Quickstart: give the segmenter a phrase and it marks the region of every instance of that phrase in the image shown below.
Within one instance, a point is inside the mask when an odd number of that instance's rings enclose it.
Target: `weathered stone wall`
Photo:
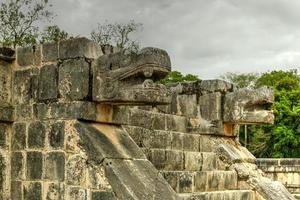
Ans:
[[[91,98],[91,61],[102,53],[95,44],[86,39],[82,38],[75,41],[65,41],[60,43],[39,45],[34,47],[18,48],[16,54],[16,62],[0,61],[0,86],[1,90],[0,101],[1,108],[0,117],[1,177],[0,181],[1,199],[22,199],[26,200],[45,199],[74,199],[79,200],[109,198],[113,197],[112,188],[105,178],[103,166],[89,163],[85,152],[80,145],[80,139],[73,125],[75,119],[89,119],[91,114],[88,109],[90,104],[84,101]]]
[[[258,159],[257,160],[257,164],[260,169],[263,170],[268,177],[273,180],[282,182],[288,189],[291,193],[296,194],[300,199],[300,159],[286,158],[288,159],[276,159],[264,158],[260,158]]]
[[[253,200],[257,198],[275,200],[293,199],[283,186],[265,178],[255,164],[255,157],[236,141],[237,131],[240,123],[272,123],[272,116],[269,111],[261,109],[265,103],[272,103],[273,99],[272,93],[269,89],[255,90],[237,90],[232,84],[218,80],[199,81],[165,86],[152,82],[165,76],[170,70],[170,59],[165,51],[153,48],[144,48],[136,54],[128,55],[111,50],[108,55],[96,44],[84,38],[76,39],[16,49],[16,53],[7,55],[0,51],[0,101],[0,181],[1,199],[32,200],[46,199],[51,200],[89,200],[116,199],[150,200],[232,199]]]

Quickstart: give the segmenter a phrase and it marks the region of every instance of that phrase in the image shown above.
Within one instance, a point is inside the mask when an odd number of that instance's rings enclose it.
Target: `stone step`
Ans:
[[[253,191],[247,190],[228,190],[224,191],[206,192],[199,193],[195,193],[179,194],[182,200],[256,200],[255,194]]]
[[[142,148],[142,149],[147,157],[153,164],[158,170],[175,171],[209,171],[218,169],[222,169],[218,159],[215,153],[205,152],[196,152],[176,150],[154,149],[148,149]]]
[[[238,189],[238,185],[237,174],[235,171],[202,171],[198,172],[182,171],[162,171],[160,172],[171,186],[177,193],[186,193],[201,192],[227,190],[234,190]]]
[[[149,129],[136,126],[123,125],[123,127],[137,144],[139,147],[148,148],[171,149],[177,150],[192,151],[207,152],[211,152],[215,149],[218,144],[224,143],[228,140],[231,140],[231,138],[227,138],[209,135],[205,135],[188,133],[172,131],[158,130]]]

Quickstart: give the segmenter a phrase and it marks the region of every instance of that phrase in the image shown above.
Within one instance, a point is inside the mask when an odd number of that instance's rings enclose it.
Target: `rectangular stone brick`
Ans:
[[[164,150],[160,150],[154,149],[150,151],[152,152],[151,153],[150,160],[152,163],[158,170],[163,169],[164,169],[165,165],[165,159],[166,159],[165,155],[165,151]]]
[[[221,93],[217,92],[213,93],[205,94],[199,97],[200,114],[202,118],[207,119],[205,120],[213,121],[222,120],[222,97]]]
[[[183,115],[189,117],[196,117],[198,113],[198,107],[197,98],[196,94],[192,95],[177,95],[177,108],[178,106],[177,114],[179,115]]]
[[[183,152],[182,151],[166,150],[166,156],[165,165],[164,169],[167,170],[183,170],[184,166],[183,165],[184,160],[183,156]]]
[[[65,198],[64,191],[65,193],[64,184],[62,183],[55,183],[43,182],[44,193],[43,191],[44,198],[42,199],[49,200],[65,200],[64,196]]]
[[[43,61],[44,62],[57,61],[58,59],[58,43],[45,43],[42,45]]]
[[[198,152],[184,152],[185,165],[184,169],[188,171],[201,171],[202,169],[203,160],[202,157],[202,153]]]
[[[0,92],[1,90],[0,97],[0,104],[5,105],[5,104],[9,105],[11,102],[11,82],[12,76],[11,71],[12,73],[11,66],[7,64],[4,64],[0,63]]]
[[[67,99],[74,100],[82,100],[88,98],[90,91],[89,92],[90,87],[89,85],[90,67],[88,63],[83,59],[76,59],[71,60],[67,60],[62,63],[59,67],[59,76],[58,85],[60,96]]]
[[[52,64],[53,65],[47,65],[43,66],[40,70],[39,79],[39,96],[38,94],[39,100],[43,100],[56,99],[58,96],[58,71],[57,66]]]
[[[11,184],[11,194],[14,194],[12,195],[11,196],[11,200],[23,200],[23,195],[22,182],[20,181],[12,181]]]
[[[57,121],[59,122],[52,123],[50,126],[50,130],[48,134],[48,139],[50,147],[55,148],[62,148],[64,147],[65,135],[65,123],[62,121]]]
[[[45,160],[45,178],[49,180],[51,180],[64,181],[65,167],[65,156],[63,152],[51,152],[47,154]]]
[[[11,176],[12,180],[24,180],[25,176],[25,159],[22,153],[20,152],[12,152],[11,157]]]
[[[27,156],[26,165],[27,172],[26,176],[28,180],[38,180],[42,179],[43,169],[43,154],[40,152],[33,151],[31,152],[27,152]]]
[[[195,151],[195,152],[199,151],[199,147],[200,147],[199,143],[200,139],[199,140],[199,135],[193,134],[185,134],[183,137],[183,150],[188,151]]]
[[[30,102],[30,100],[35,100],[38,87],[38,78],[37,80],[38,69],[36,68],[27,68],[29,69],[16,70],[14,71],[13,76],[13,102],[16,104],[26,104]]]
[[[28,144],[28,148],[41,148],[45,147],[46,129],[46,127],[44,123],[40,121],[34,121],[29,124],[28,131],[28,138],[27,136]]]
[[[27,184],[23,186],[24,200],[42,200],[42,184],[39,182],[32,182],[28,183],[25,183]]]
[[[78,58],[88,58],[95,59],[101,55],[103,55],[100,46],[90,40],[86,38],[75,38],[75,39],[60,41],[59,46],[59,58],[65,60],[63,59]]]
[[[13,122],[14,120],[14,108],[10,106],[0,106],[0,121],[7,122]]]
[[[116,198],[114,194],[112,193],[114,192],[100,191],[93,191],[91,197],[92,195],[91,200],[116,200]]]
[[[29,120],[33,119],[33,106],[28,104],[20,104],[15,106],[15,117],[16,121],[22,121]]]
[[[177,150],[182,150],[183,148],[183,139],[184,135],[181,133],[172,132],[172,149]]]
[[[26,145],[26,124],[24,123],[14,123],[12,129],[12,150],[20,150],[25,149]]]
[[[9,125],[4,123],[0,123],[0,147],[3,149],[7,149],[9,147],[9,143],[10,141],[8,139],[10,135],[10,130]]]

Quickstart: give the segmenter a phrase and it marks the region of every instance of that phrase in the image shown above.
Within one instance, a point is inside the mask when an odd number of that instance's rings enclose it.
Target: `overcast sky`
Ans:
[[[76,35],[88,36],[92,29],[96,27],[98,22],[103,23],[106,19],[110,22],[126,22],[131,19],[144,24],[143,30],[137,37],[144,46],[153,46],[167,50],[172,60],[173,70],[178,70],[184,73],[198,74],[202,79],[215,78],[226,72],[259,72],[277,69],[283,69],[296,68],[300,66],[300,0],[294,0],[52,0],[53,9],[57,16],[53,22],[63,29]]]

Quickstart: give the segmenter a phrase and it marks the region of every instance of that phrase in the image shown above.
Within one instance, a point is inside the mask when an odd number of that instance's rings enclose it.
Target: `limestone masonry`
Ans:
[[[166,76],[171,69],[170,59],[166,51],[155,48],[145,48],[134,54],[126,54],[109,46],[101,47],[86,38],[77,38],[56,43],[19,48],[15,51],[7,48],[0,48],[0,200],[174,200],[294,200],[299,192],[299,169],[294,167],[297,180],[287,183],[291,178],[276,179],[272,174],[280,173],[269,166],[282,164],[261,160],[256,163],[256,158],[245,148],[240,145],[237,138],[239,124],[256,123],[273,123],[273,114],[269,109],[274,100],[273,92],[266,87],[257,90],[237,89],[230,83],[218,80],[210,80],[164,85],[155,82]],[[287,171],[281,168],[283,174]]]

